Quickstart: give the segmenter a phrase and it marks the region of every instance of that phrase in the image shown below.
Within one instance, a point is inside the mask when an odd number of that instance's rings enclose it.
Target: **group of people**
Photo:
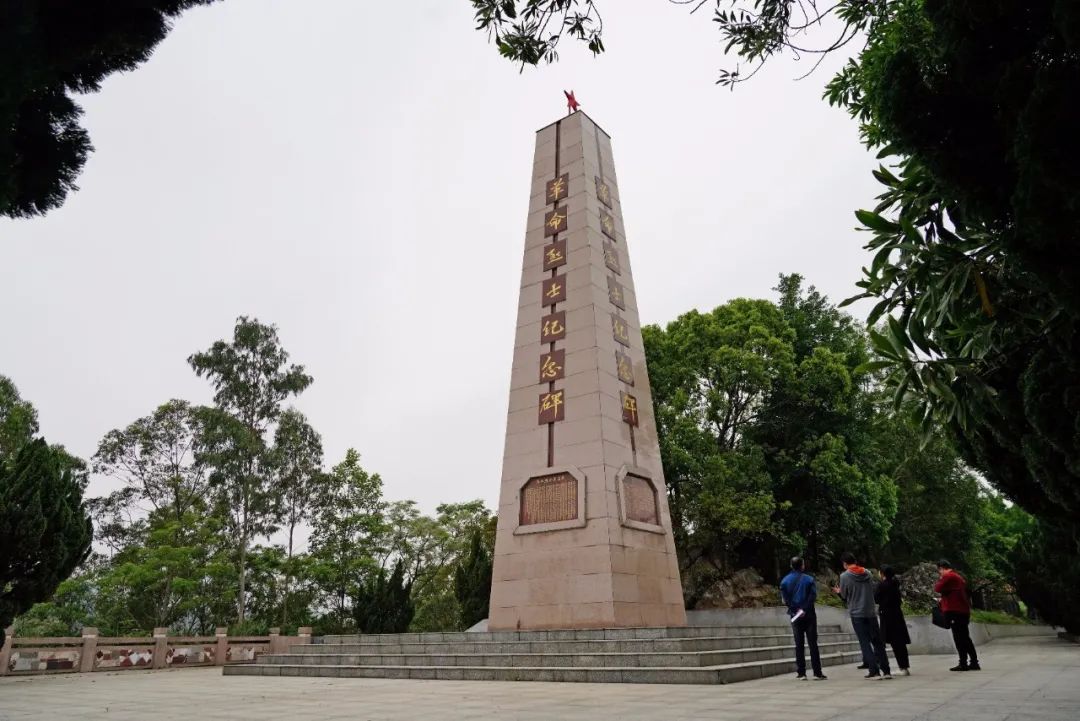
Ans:
[[[859,642],[863,662],[858,668],[867,670],[866,679],[893,679],[892,672],[885,646],[890,645],[901,676],[910,676],[908,646],[911,642],[902,607],[901,582],[889,565],[882,568],[880,581],[875,582],[871,573],[859,564],[852,553],[844,553],[841,558],[844,570],[832,591],[840,596],[850,615],[852,625]],[[794,634],[797,680],[806,680],[805,646],[809,646],[812,673],[815,680],[825,680],[818,647],[816,610],[817,586],[815,579],[805,572],[803,558],[796,557],[791,560],[791,571],[780,582],[781,599],[787,607]],[[951,631],[961,662],[950,671],[978,671],[980,667],[974,645],[969,635],[970,603],[965,580],[947,560],[938,561],[939,578],[933,590],[940,596],[939,605],[947,626]]]

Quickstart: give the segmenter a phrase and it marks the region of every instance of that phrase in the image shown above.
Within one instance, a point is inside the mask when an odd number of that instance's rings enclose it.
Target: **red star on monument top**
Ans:
[[[573,90],[567,91],[563,90],[567,100],[568,114],[570,114],[578,110],[580,105],[576,99]]]

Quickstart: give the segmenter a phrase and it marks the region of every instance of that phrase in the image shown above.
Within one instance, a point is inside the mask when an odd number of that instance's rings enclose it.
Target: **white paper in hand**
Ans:
[[[790,619],[793,624],[795,622],[804,616],[805,616],[805,611],[801,609],[795,613]]]

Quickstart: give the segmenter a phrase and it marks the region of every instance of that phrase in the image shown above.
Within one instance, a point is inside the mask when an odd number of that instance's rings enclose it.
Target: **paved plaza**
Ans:
[[[146,719],[238,719],[294,721],[348,719],[361,721],[466,720],[532,721],[684,721],[823,721],[830,718],[845,721],[1075,721],[1080,718],[1080,646],[1042,638],[1000,640],[980,649],[985,670],[977,673],[949,673],[952,656],[917,656],[912,659],[914,675],[889,681],[866,681],[852,665],[830,668],[828,682],[796,682],[789,676],[722,686],[432,681],[368,679],[223,677],[219,669],[77,674],[0,679],[0,721],[91,719],[139,720]]]

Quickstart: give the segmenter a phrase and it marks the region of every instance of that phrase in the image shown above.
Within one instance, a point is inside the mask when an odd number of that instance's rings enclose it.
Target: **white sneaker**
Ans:
[[[903,669],[899,672],[904,676],[910,676],[911,674],[909,669]]]

